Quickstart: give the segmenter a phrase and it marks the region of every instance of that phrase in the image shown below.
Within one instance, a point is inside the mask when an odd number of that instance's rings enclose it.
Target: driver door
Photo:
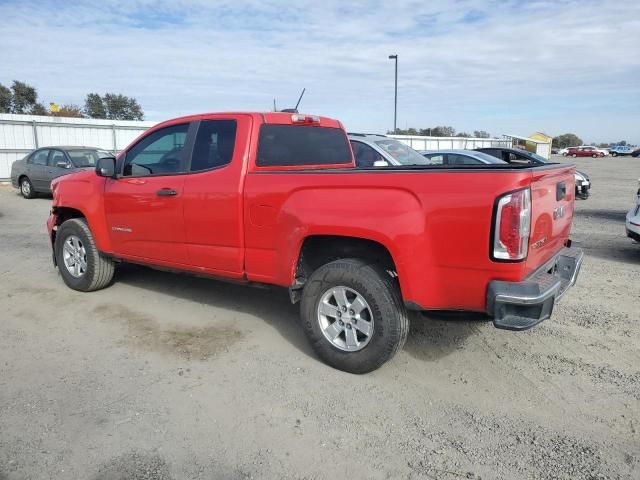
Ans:
[[[119,157],[118,166],[120,173],[116,179],[107,178],[105,188],[105,211],[113,249],[116,255],[133,260],[148,261],[159,264],[180,266],[188,263],[183,212],[184,174],[187,170],[190,123],[182,123],[155,130],[146,135]]]

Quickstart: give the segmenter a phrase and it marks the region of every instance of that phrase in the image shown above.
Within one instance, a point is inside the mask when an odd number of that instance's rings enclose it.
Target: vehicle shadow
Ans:
[[[478,335],[478,328],[492,319],[485,314],[474,312],[425,312],[411,314],[411,327],[405,347],[405,351],[418,360],[434,362],[453,352],[465,348],[468,338]]]
[[[580,246],[584,251],[586,256],[595,257],[606,260],[627,264],[640,264],[640,244],[625,236],[621,232],[621,238],[615,243],[609,243],[603,246],[593,246],[582,244]]]
[[[575,214],[578,217],[583,217],[594,218],[614,222],[616,223],[616,225],[624,224],[626,217],[626,211],[618,211],[614,210],[581,208],[582,209],[576,209]]]
[[[143,289],[232,312],[238,312],[257,317],[273,327],[282,337],[303,353],[316,358],[299,324],[299,305],[291,304],[287,290],[279,287],[268,287],[250,288],[245,285],[235,284],[213,279],[172,272],[166,272],[132,264],[120,264],[114,281]]]
[[[609,228],[603,228],[602,230],[592,232],[588,241],[581,242],[577,245],[584,249],[586,255],[612,261],[623,263],[640,263],[640,244],[634,242],[625,235],[625,229],[626,211],[599,209],[581,209],[576,211],[576,216],[597,219],[604,221]],[[611,238],[612,231],[615,235],[615,238]]]
[[[306,338],[299,321],[299,305],[291,305],[286,289],[278,287],[253,288],[212,279],[192,276],[187,274],[166,272],[131,264],[123,264],[118,267],[115,280],[120,283],[233,312],[243,313],[256,317],[270,325],[287,341],[302,353],[317,359]],[[410,314],[411,327],[405,349],[414,358],[425,361],[434,361],[464,347],[468,337],[477,334],[477,327],[490,319],[486,315],[470,312],[441,312],[415,313]]]

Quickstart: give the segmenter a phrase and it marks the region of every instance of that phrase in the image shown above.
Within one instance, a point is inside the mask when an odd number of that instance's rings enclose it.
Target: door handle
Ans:
[[[157,196],[175,196],[177,195],[177,191],[172,189],[166,188],[162,188],[164,189],[161,189],[156,192]]]

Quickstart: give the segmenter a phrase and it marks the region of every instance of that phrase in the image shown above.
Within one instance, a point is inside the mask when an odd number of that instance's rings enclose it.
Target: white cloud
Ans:
[[[226,110],[268,110],[275,96],[280,107],[291,106],[302,87],[307,87],[303,109],[339,118],[352,130],[383,131],[393,126],[393,63],[386,57],[393,52],[399,54],[399,127],[450,124],[461,130],[486,129],[495,134],[544,130],[554,134],[574,131],[587,140],[613,140],[619,137],[640,143],[640,134],[636,128],[640,99],[640,5],[636,0],[531,2],[517,1],[344,2],[329,0],[323,2],[195,1],[107,1],[60,5],[56,2],[20,2],[0,4],[3,27],[0,33],[0,83],[21,79],[37,86],[43,100],[81,103],[88,91],[115,91],[138,97],[150,119],[158,120],[185,113]]]

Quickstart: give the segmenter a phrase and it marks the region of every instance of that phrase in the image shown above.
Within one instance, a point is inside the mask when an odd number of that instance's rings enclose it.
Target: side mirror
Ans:
[[[115,157],[104,157],[99,159],[96,165],[96,169],[95,170],[97,175],[102,177],[113,178],[115,175]]]
[[[388,167],[389,165],[389,163],[385,160],[375,160],[373,164],[374,167]]]
[[[72,167],[71,166],[68,162],[64,161],[60,161],[56,163],[56,167],[59,168],[63,168],[67,169]]]

